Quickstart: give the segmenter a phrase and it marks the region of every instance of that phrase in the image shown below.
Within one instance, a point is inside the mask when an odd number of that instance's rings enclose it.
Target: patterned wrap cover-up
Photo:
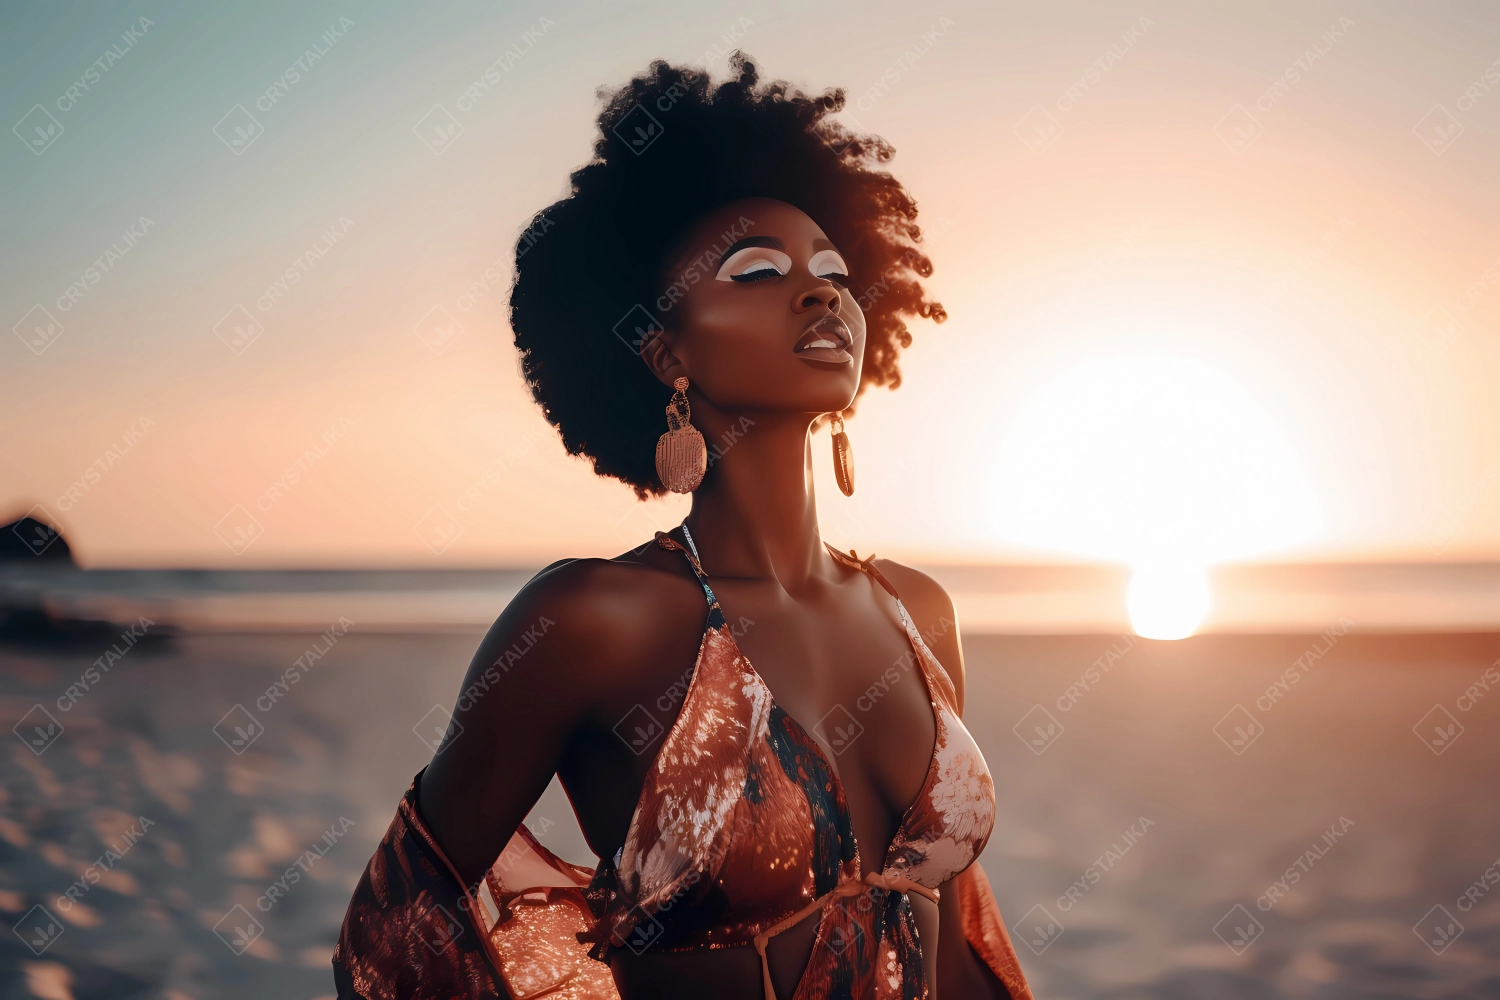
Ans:
[[[908,663],[925,682],[936,720],[936,743],[922,790],[905,814],[879,870],[864,872],[840,781],[817,743],[780,707],[738,646],[694,553],[663,533],[659,544],[684,553],[703,587],[710,612],[681,713],[661,744],[619,853],[592,872],[551,856],[522,826],[478,885],[465,888],[419,816],[414,781],[354,893],[333,958],[339,997],[381,998],[618,998],[605,958],[612,947],[666,952],[751,945],[762,957],[765,996],[774,1000],[764,951],[771,936],[818,912],[817,939],[793,1000],[919,1000],[928,994],[909,892],[936,898],[938,887],[955,878],[965,939],[1013,1000],[1032,998],[984,873],[976,862],[994,824],[993,782],[977,746],[958,716],[952,682],[920,635],[894,589],[872,564],[831,549],[834,559],[865,572],[892,595],[912,648]]]

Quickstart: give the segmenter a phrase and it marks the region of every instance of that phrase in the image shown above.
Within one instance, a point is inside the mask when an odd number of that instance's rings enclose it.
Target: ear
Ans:
[[[657,335],[650,337],[642,347],[641,357],[655,376],[665,385],[671,386],[676,378],[687,375],[686,365],[676,356],[672,348],[675,337],[669,330],[661,330]]]

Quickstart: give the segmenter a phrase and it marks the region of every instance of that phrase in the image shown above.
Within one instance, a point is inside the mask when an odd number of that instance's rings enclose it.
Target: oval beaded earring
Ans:
[[[831,428],[834,469],[839,488],[845,496],[852,496],[854,489],[854,474],[852,450],[849,440],[844,428],[844,422],[841,414],[833,414]]]
[[[700,485],[707,468],[706,445],[702,434],[690,424],[690,407],[686,392],[690,381],[685,377],[678,377],[674,382],[674,392],[665,411],[669,429],[658,439],[655,462],[659,479],[666,488],[675,493],[690,493]]]

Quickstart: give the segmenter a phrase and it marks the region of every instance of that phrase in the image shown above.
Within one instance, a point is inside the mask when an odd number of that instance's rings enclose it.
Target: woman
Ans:
[[[727,83],[660,62],[607,98],[593,160],[573,174],[571,195],[541,212],[518,243],[512,321],[528,384],[569,451],[645,496],[693,490],[692,511],[680,527],[614,559],[569,559],[546,568],[519,593],[484,639],[466,677],[446,740],[410,789],[352,900],[334,960],[340,996],[391,997],[862,998],[1030,997],[977,858],[994,822],[993,781],[961,720],[964,666],[952,605],[941,587],[917,570],[824,547],[812,490],[811,431],[831,417],[838,484],[853,492],[852,454],[841,420],[867,385],[898,385],[897,352],[911,342],[902,316],[945,317],[914,280],[932,268],[917,246],[916,205],[894,178],[870,168],[893,153],[880,138],[851,135],[826,117],[843,106],[841,91],[811,98],[779,82],[760,85],[752,63],[737,54]],[[556,773],[601,864],[593,873],[558,860],[537,843],[520,822]]]

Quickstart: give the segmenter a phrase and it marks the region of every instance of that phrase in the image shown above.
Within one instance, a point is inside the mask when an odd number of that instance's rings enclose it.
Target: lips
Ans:
[[[838,315],[828,315],[815,322],[795,344],[792,351],[804,360],[838,364],[852,363],[853,358],[849,351],[852,341],[852,335],[846,323]]]

